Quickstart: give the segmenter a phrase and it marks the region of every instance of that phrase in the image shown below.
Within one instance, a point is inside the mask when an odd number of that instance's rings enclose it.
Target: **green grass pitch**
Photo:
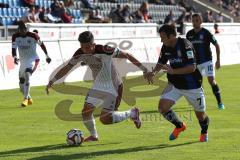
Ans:
[[[223,66],[216,74],[218,83],[221,89],[223,99],[226,109],[223,111],[219,111],[216,105],[216,101],[208,84],[206,79],[204,79],[204,86],[207,105],[207,112],[210,118],[209,135],[209,143],[203,143],[198,142],[200,131],[200,127],[192,109],[188,104],[185,99],[181,99],[175,106],[174,109],[187,124],[187,130],[181,134],[177,140],[173,141],[168,140],[169,135],[174,127],[160,116],[157,111],[158,97],[146,98],[139,98],[136,105],[141,108],[143,124],[141,129],[136,129],[131,121],[125,121],[121,123],[112,125],[103,125],[97,120],[97,127],[100,138],[100,142],[84,143],[79,147],[70,147],[66,146],[65,141],[66,132],[74,127],[82,130],[87,137],[88,133],[81,121],[64,121],[58,118],[55,113],[55,107],[58,102],[65,99],[69,99],[74,100],[70,111],[75,114],[80,114],[84,100],[83,96],[64,95],[51,90],[49,97],[45,93],[44,87],[31,87],[31,94],[34,100],[34,105],[24,108],[19,107],[22,97],[18,89],[4,91],[0,91],[0,160],[76,160],[80,159],[103,160],[111,159],[112,160],[168,160],[240,160],[240,100],[239,96],[240,90],[240,65]],[[119,110],[125,110],[131,108],[126,103],[122,103]]]

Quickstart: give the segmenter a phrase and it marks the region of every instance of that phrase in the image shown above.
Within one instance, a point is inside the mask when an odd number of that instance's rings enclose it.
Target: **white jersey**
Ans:
[[[118,56],[119,52],[120,52],[118,48],[113,48],[108,46],[96,45],[95,48],[95,53],[90,55],[86,54],[82,54],[84,53],[80,50],[82,49],[77,50],[71,59],[69,63],[72,65],[76,65],[79,62],[83,62],[89,66],[92,71],[92,74],[94,79],[94,83],[92,87],[92,89],[110,93],[117,97],[118,93],[118,88],[121,83],[122,85],[122,81],[117,71],[114,63],[112,58]]]
[[[22,36],[18,33],[15,33],[12,37],[12,48],[14,49],[18,49],[19,56],[20,62],[20,68],[32,68],[33,64],[32,64],[36,59],[40,59],[39,58],[36,51],[36,44],[37,44],[41,45],[42,43],[40,40],[39,36],[36,34],[31,32],[27,32],[26,35]]]

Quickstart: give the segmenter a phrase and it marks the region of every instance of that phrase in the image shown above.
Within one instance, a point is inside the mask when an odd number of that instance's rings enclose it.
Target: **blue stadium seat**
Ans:
[[[23,7],[22,9],[21,7],[21,15],[25,15],[28,9]]]
[[[81,11],[80,10],[76,10],[76,15],[79,19],[81,16]]]
[[[7,11],[9,17],[12,17],[13,15],[13,13],[12,8],[8,8]]]
[[[20,18],[22,16],[21,9],[22,8],[17,8],[17,12]]]
[[[50,0],[47,1],[48,5],[47,5],[50,9],[50,7],[52,3],[52,1]]]
[[[16,8],[12,8],[13,17],[19,17],[19,15]]]
[[[8,16],[7,9],[8,8],[4,8],[2,9],[3,13],[2,11],[3,15],[4,16]]]
[[[3,11],[1,7],[0,10],[0,16],[3,16]]]
[[[0,17],[0,20],[1,24],[5,25],[3,26],[7,25],[7,22],[5,17]]]
[[[6,17],[6,25],[12,25],[12,19],[10,17]]]
[[[20,1],[18,0],[13,0],[13,6],[15,7],[19,7],[20,5]]]

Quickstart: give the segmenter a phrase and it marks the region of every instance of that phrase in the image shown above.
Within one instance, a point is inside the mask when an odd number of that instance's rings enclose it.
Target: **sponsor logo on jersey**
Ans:
[[[165,56],[170,56],[172,54],[167,52],[163,54],[167,55]]]
[[[189,51],[185,52],[187,53],[188,60],[189,59],[195,58],[194,57],[193,51]]]
[[[173,58],[169,60],[171,64],[178,63],[182,63],[182,59],[178,58]]]
[[[203,40],[204,39],[204,35],[200,34],[199,39]]]

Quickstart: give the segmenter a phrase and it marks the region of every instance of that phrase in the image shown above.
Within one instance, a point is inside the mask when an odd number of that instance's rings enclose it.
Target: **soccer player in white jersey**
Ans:
[[[87,141],[98,141],[98,136],[97,131],[95,125],[95,120],[93,116],[93,110],[101,104],[101,108],[100,121],[104,124],[111,124],[120,122],[130,118],[134,123],[137,129],[141,127],[141,121],[139,117],[140,112],[138,108],[134,107],[127,111],[115,111],[115,108],[118,104],[117,99],[122,96],[119,93],[119,89],[122,84],[121,78],[119,75],[113,62],[113,58],[125,58],[137,66],[145,73],[147,72],[147,68],[142,65],[139,61],[129,54],[119,50],[118,48],[113,48],[109,46],[105,45],[106,46],[95,44],[94,41],[94,37],[90,31],[85,31],[79,35],[79,40],[81,47],[75,53],[68,63],[55,74],[51,79],[46,87],[47,94],[53,83],[60,79],[64,76],[75,66],[79,63],[79,64],[83,63],[89,66],[92,72],[94,80],[94,83],[92,87],[89,91],[86,97],[84,106],[82,111],[83,121],[84,124],[90,133],[91,135],[84,140]]]
[[[18,30],[12,37],[12,55],[14,59],[14,62],[17,66],[20,60],[19,81],[20,91],[22,92],[24,96],[24,100],[22,101],[21,106],[25,107],[28,105],[32,105],[33,101],[30,95],[30,78],[32,74],[37,68],[40,59],[39,58],[36,52],[36,44],[39,44],[46,56],[46,59],[47,63],[51,63],[51,59],[48,55],[47,50],[43,42],[41,41],[40,40],[39,36],[35,33],[27,31],[27,27],[25,26],[24,22],[20,21],[18,25]],[[17,48],[18,50],[18,57],[17,54]],[[33,67],[33,63],[35,63],[34,65]]]

